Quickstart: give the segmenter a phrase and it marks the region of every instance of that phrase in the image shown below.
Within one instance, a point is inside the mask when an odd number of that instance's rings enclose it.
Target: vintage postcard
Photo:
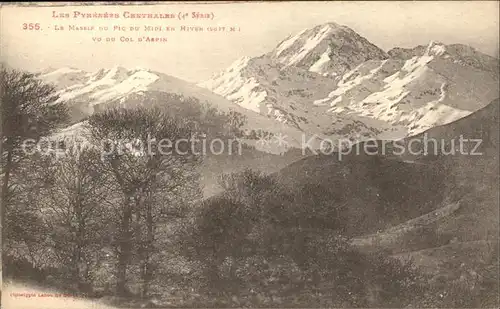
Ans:
[[[2,3],[0,8],[1,184],[2,278],[1,309],[167,308],[499,308],[499,1],[414,1],[194,2],[32,2]]]

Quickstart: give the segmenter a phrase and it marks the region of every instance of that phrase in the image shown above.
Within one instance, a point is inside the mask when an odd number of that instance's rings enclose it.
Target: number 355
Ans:
[[[40,30],[40,24],[38,23],[23,23],[23,30]]]

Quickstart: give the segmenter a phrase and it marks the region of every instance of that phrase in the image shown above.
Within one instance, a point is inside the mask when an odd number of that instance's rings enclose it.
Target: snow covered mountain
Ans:
[[[493,62],[484,64],[480,58],[472,58],[477,61],[466,62],[453,46],[449,47],[443,44],[431,42],[421,56],[415,56],[405,61],[397,59],[373,60],[364,63],[342,77],[335,89],[324,99],[315,101],[315,105],[330,106],[328,112],[336,115],[349,117],[351,115],[364,116],[384,121],[395,127],[401,127],[407,129],[407,135],[414,135],[434,126],[446,124],[466,116],[483,107],[498,96],[498,74],[493,71]]]
[[[243,107],[299,129],[309,134],[325,138],[349,138],[355,135],[374,136],[379,133],[377,128],[385,125],[383,122],[356,117],[346,118],[334,118],[326,113],[327,109],[315,107],[312,102],[325,98],[333,89],[344,73],[369,59],[387,59],[388,55],[349,28],[332,23],[328,23],[301,32],[283,41],[271,52],[256,58],[245,57],[237,60],[227,69],[208,80],[197,84],[221,95]]]
[[[59,101],[66,103],[69,107],[73,125],[65,130],[60,134],[70,134],[74,131],[82,128],[80,121],[91,114],[116,106],[131,107],[143,105],[160,105],[175,109],[176,112],[184,112],[189,113],[188,106],[182,106],[182,100],[171,100],[176,96],[196,99],[201,103],[208,103],[219,110],[227,113],[234,112],[245,118],[246,122],[242,129],[249,136],[244,140],[250,144],[254,144],[260,137],[254,135],[256,131],[265,134],[273,134],[280,133],[287,136],[288,146],[299,147],[302,132],[296,128],[282,123],[278,123],[274,120],[239,106],[219,95],[190,83],[165,74],[142,68],[128,69],[117,66],[109,69],[101,69],[96,72],[87,72],[72,68],[63,68],[47,70],[39,73],[39,77],[46,82],[54,84],[58,91]],[[176,103],[178,106],[169,106]]]
[[[304,137],[309,146],[318,147],[322,140],[355,142],[372,138],[385,139],[397,139],[417,134],[435,126],[446,124],[466,116],[479,109],[498,97],[499,87],[498,59],[483,54],[468,46],[459,44],[446,45],[436,42],[413,48],[394,48],[386,53],[348,27],[331,22],[302,31],[283,40],[270,52],[255,58],[244,57],[235,61],[230,67],[207,80],[195,85],[165,74],[142,68],[129,69],[118,67],[90,72],[72,68],[50,69],[40,73],[41,78],[56,85],[59,90],[60,100],[68,103],[76,127],[78,121],[95,112],[114,106],[130,106],[154,104],[169,104],[168,95],[178,95],[195,98],[201,102],[207,102],[222,111],[233,111],[245,117],[247,122],[244,128],[251,144],[268,134],[281,134],[287,146],[300,147],[304,145]]]
[[[386,53],[346,26],[329,23],[304,30],[279,43],[275,49],[259,57],[239,59],[227,69],[198,84],[225,97],[232,102],[308,133],[331,139],[345,138],[355,140],[370,138],[395,139],[416,134],[434,126],[449,123],[465,116],[483,107],[498,96],[498,59],[483,54],[468,46],[457,44],[448,45],[432,42],[427,46],[418,46],[412,49],[396,48]]]
[[[308,69],[308,71],[326,75],[342,75],[357,65],[369,59],[385,59],[389,57],[384,51],[377,47],[348,27],[341,25],[332,22],[301,31],[295,35],[284,40],[271,52],[267,56],[276,62],[285,66],[285,67],[294,66]]]
[[[207,102],[220,111],[237,113],[247,119],[243,127],[244,135],[240,136],[243,143],[256,147],[244,148],[241,153],[212,155],[209,151],[203,161],[202,170],[202,181],[205,196],[210,196],[222,190],[217,181],[220,174],[234,172],[249,168],[268,173],[276,171],[301,157],[302,131],[294,127],[281,123],[235,104],[227,99],[208,90],[195,85],[161,73],[141,68],[129,69],[117,66],[109,69],[101,69],[96,72],[88,72],[72,68],[49,69],[39,73],[39,78],[54,85],[58,91],[60,101],[68,105],[72,118],[72,124],[56,133],[52,136],[55,140],[76,143],[77,149],[86,143],[85,128],[85,117],[108,108],[117,107],[153,106],[154,105],[166,107],[174,113],[197,117],[196,111],[193,111],[192,104],[182,98],[195,98],[201,103]],[[280,139],[274,139],[275,135],[282,136],[285,143],[280,144]],[[320,139],[308,144],[317,147]],[[224,123],[215,123],[214,127],[222,127]]]

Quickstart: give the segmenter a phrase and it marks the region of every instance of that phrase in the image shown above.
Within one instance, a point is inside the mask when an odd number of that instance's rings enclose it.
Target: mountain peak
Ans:
[[[443,55],[446,51],[446,45],[440,42],[432,41],[428,44],[426,51],[425,52],[426,55],[433,56],[439,56]]]
[[[350,28],[333,22],[328,22],[311,28],[305,29],[292,36],[290,36],[278,44],[274,50],[267,54],[273,61],[285,67],[293,66],[324,75],[341,75],[352,69],[364,61],[373,59],[380,60],[388,58],[386,53]]]
[[[333,32],[337,30],[344,29],[351,29],[333,22],[329,22],[327,23],[321,24],[313,27],[304,29],[292,36],[291,35],[277,45],[274,51],[275,57],[279,57],[283,53],[290,48],[297,42],[305,41],[304,47],[304,51],[308,52],[307,48],[308,49],[312,49],[322,42],[320,41],[327,39],[329,35]],[[300,57],[295,57],[292,61],[296,62],[300,61]]]
[[[427,45],[419,45],[413,48],[406,48],[396,47],[388,51],[388,55],[393,59],[408,60],[414,57],[420,57],[424,55],[438,57],[466,66],[470,66],[483,71],[488,71],[498,75],[498,58],[485,54],[468,45],[462,44],[446,44],[436,41],[432,41]]]
[[[424,54],[428,56],[436,57],[462,66],[474,68],[474,69],[489,72],[498,77],[499,67],[499,62],[497,58],[488,55],[480,52],[473,47],[463,44],[449,44],[449,45],[439,42],[431,41],[425,50]]]

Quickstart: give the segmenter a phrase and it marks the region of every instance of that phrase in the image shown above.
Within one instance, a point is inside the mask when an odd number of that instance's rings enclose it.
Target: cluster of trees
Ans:
[[[10,241],[23,242],[36,242],[36,232],[32,228],[37,219],[30,210],[29,200],[32,196],[30,192],[24,189],[26,184],[21,181],[25,174],[30,162],[22,149],[24,139],[37,139],[52,132],[60,124],[67,120],[67,112],[64,106],[59,104],[55,105],[49,104],[55,101],[54,89],[35,79],[33,75],[23,72],[9,70],[1,67],[0,77],[1,151],[2,190],[0,197],[0,210],[2,234],[2,263],[4,260]],[[7,270],[3,267],[3,273],[5,276]]]
[[[195,265],[195,271],[189,275],[197,277],[198,289],[205,297],[201,303],[217,307],[320,307],[357,308],[449,307],[461,308],[480,307],[499,301],[494,296],[498,282],[498,246],[484,251],[494,254],[487,257],[480,263],[476,261],[467,264],[445,266],[446,263],[455,263],[461,260],[452,258],[443,260],[443,273],[425,273],[411,261],[393,257],[390,248],[381,248],[361,251],[353,247],[345,236],[349,232],[345,222],[351,218],[349,207],[324,194],[325,190],[320,185],[308,184],[288,186],[282,182],[279,175],[268,175],[250,170],[221,176],[220,183],[225,190],[222,194],[203,201],[202,205],[193,210],[194,214],[187,230],[182,233],[181,244],[183,255]],[[421,231],[430,247],[443,245],[446,240],[430,232],[436,230],[430,227]],[[408,243],[414,250],[422,249]]]
[[[57,144],[53,151],[27,151],[26,141],[42,144],[42,149],[50,149],[51,139],[41,139],[50,136],[68,124],[68,112],[64,102],[59,103],[55,89],[39,80],[30,73],[1,69],[2,106],[2,226],[4,274],[9,277],[35,279],[41,282],[86,293],[98,290],[125,297],[132,293],[147,297],[151,292],[151,286],[157,278],[159,263],[165,263],[162,254],[172,229],[171,223],[186,217],[188,210],[202,197],[200,185],[200,151],[190,144],[182,143],[173,151],[159,151],[160,144],[150,142],[165,140],[171,141],[188,140],[202,134],[218,137],[234,134],[242,124],[241,117],[220,113],[215,109],[190,99],[170,97],[189,107],[190,115],[179,116],[159,107],[112,108],[90,116],[84,121],[83,140],[53,139]]]
[[[354,249],[343,236],[340,229],[341,211],[317,199],[312,203],[313,195],[322,196],[308,186],[292,191],[281,185],[275,177],[249,170],[238,173],[222,176],[220,181],[225,190],[223,194],[204,201],[202,207],[197,208],[189,230],[184,233],[183,245],[185,257],[199,264],[196,275],[200,280],[200,288],[205,294],[213,296],[215,306],[260,306],[369,307],[380,306],[389,307],[399,307],[408,305],[420,296],[421,278],[411,263],[402,263],[381,253],[364,254]]]

